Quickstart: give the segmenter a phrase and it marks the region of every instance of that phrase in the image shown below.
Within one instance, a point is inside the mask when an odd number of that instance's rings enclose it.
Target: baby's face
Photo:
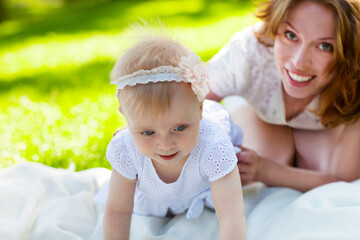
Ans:
[[[139,116],[129,110],[124,112],[128,126],[136,147],[142,154],[150,158],[157,163],[163,166],[176,167],[182,165],[186,160],[191,152],[197,144],[199,132],[199,127],[202,114],[202,106],[193,95],[191,89],[180,83],[179,87],[172,98],[170,108],[166,108],[164,112],[159,116],[155,116],[150,109]]]

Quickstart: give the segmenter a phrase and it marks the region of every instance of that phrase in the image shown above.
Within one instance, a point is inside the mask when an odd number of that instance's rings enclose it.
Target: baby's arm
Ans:
[[[105,209],[103,224],[103,235],[105,240],[112,239],[129,239],[131,218],[133,209],[133,205],[136,182],[136,180],[131,180],[126,178],[121,175],[115,170],[113,168],[110,180],[109,191]]]
[[[211,182],[211,191],[216,213],[219,223],[219,239],[222,240],[228,239],[245,240],[246,238],[246,223],[244,209],[243,197],[241,183],[239,174],[237,166],[230,172],[230,173],[223,177],[218,180]]]

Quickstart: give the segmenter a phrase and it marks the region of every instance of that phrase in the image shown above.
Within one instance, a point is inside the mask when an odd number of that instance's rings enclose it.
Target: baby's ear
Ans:
[[[118,110],[122,115],[123,113],[123,112],[121,108],[121,105],[120,107],[119,105]]]
[[[200,121],[202,119],[203,105],[204,99],[200,104]]]

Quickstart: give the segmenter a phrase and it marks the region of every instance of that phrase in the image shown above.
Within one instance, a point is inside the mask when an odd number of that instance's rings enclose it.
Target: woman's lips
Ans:
[[[317,76],[313,75],[305,75],[293,72],[293,71],[286,70],[287,74],[289,78],[290,84],[297,87],[302,87],[306,86],[312,82],[312,80]]]
[[[164,160],[171,160],[176,157],[176,156],[178,153],[177,151],[176,153],[169,155],[161,155],[159,154],[160,157]]]

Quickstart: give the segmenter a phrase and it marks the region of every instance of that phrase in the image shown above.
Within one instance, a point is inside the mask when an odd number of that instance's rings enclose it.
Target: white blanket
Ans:
[[[94,204],[93,197],[99,189],[108,179],[111,171],[101,168],[97,168],[79,172],[73,172],[69,170],[57,169],[34,163],[26,163],[0,170],[0,240],[24,239],[49,240],[101,239],[101,228],[103,213],[103,206]],[[244,188],[244,197],[247,220],[247,228],[248,240],[307,240],[311,239],[322,240],[360,240],[360,180],[350,183],[338,182],[325,185],[303,194],[287,188],[268,188],[261,184],[254,184]],[[186,239],[209,240],[218,239],[218,224],[215,213],[207,208],[197,220],[187,220],[184,213],[171,219],[151,217],[133,216],[131,233],[134,240],[143,239],[167,239],[171,240]]]

